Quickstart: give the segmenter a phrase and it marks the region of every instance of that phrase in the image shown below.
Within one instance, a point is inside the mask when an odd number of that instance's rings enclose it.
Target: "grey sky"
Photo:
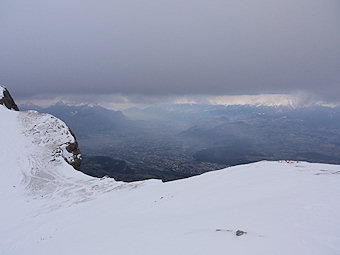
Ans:
[[[340,1],[336,0],[232,0],[228,1],[208,0],[64,0],[1,0],[0,5],[0,82],[9,88],[18,98],[27,98],[39,94],[61,95],[66,94],[113,94],[154,96],[175,95],[226,95],[305,92],[316,95],[328,101],[340,101]]]

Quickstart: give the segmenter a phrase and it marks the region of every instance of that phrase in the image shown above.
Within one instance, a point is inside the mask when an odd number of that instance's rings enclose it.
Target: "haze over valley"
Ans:
[[[91,175],[99,177],[107,175],[119,180],[130,181],[152,178],[157,178],[165,181],[182,178],[235,165],[249,163],[264,160],[291,160],[340,164],[340,107],[333,107],[317,106],[293,108],[289,106],[276,106],[234,105],[230,106],[216,105],[181,104],[173,105],[156,105],[145,108],[129,108],[123,111],[115,111],[106,109],[100,106],[73,106],[60,103],[44,108],[31,105],[22,105],[21,109],[34,109],[52,114],[64,120],[77,135],[78,140],[83,156],[82,171]]]

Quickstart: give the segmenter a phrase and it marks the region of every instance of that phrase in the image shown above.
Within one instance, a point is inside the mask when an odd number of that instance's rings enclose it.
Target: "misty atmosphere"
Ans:
[[[91,175],[101,177],[107,175],[120,180],[130,181],[151,178],[173,180],[227,167],[256,161],[285,159],[318,162],[339,163],[338,145],[339,141],[338,109],[340,100],[340,5],[338,1],[305,0],[268,2],[263,0],[254,1],[160,1],[71,1],[61,0],[57,3],[35,0],[32,5],[23,1],[5,1],[1,3],[0,32],[5,35],[0,42],[0,81],[10,87],[22,109],[33,109],[60,117],[76,133],[83,156],[82,171]]]
[[[78,142],[83,156],[81,171],[90,175],[98,177],[109,176],[118,180],[131,181],[154,178],[166,181],[183,178],[231,166],[250,163],[263,160],[289,160],[340,164],[340,107],[328,107],[320,106],[293,108],[286,106],[265,106],[235,105],[231,106],[213,105],[155,105],[143,109],[135,107],[120,111],[109,110],[99,106],[70,106],[60,102],[55,105],[44,108],[32,105],[21,105],[22,110],[33,109],[51,114],[63,120],[77,135]]]
[[[340,255],[340,0],[332,0],[40,0],[0,0],[0,255],[95,255],[208,255],[221,254],[244,255]]]

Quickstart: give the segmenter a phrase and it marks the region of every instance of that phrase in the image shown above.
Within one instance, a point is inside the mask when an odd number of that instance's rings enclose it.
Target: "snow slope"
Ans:
[[[61,122],[53,117],[35,112],[13,112],[0,105],[0,254],[63,254],[198,254],[323,254],[340,254],[340,166],[299,162],[261,162],[229,168],[178,181],[164,183],[154,180],[131,183],[117,182],[109,178],[100,179],[89,177],[73,169],[62,157],[62,146],[71,138],[63,128],[59,129]],[[236,230],[246,231],[244,235],[236,236]]]

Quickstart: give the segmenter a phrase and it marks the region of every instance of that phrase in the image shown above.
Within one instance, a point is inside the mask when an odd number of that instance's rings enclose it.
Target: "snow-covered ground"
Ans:
[[[225,169],[182,180],[165,183],[154,180],[131,183],[117,182],[109,178],[100,179],[89,177],[73,169],[62,157],[62,146],[71,138],[64,129],[56,129],[62,123],[48,115],[44,115],[33,112],[14,112],[0,105],[0,254],[48,254],[69,255],[101,254],[248,254],[288,255],[340,254],[340,166],[299,162],[262,162]],[[238,229],[248,233],[239,236],[235,235]]]
[[[4,95],[5,88],[4,87],[0,85],[0,100]]]

